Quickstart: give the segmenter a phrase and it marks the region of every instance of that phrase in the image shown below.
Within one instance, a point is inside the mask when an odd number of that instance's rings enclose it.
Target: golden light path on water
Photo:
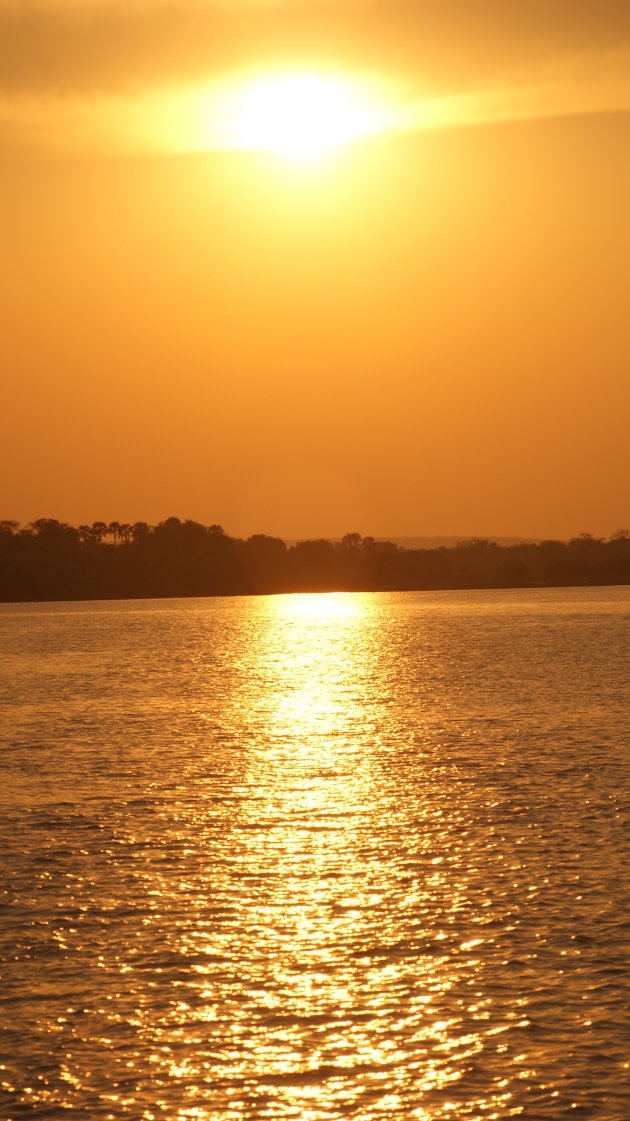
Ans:
[[[213,875],[213,895],[234,903],[234,863],[238,870],[245,923],[239,937],[240,991],[226,1016],[225,991],[217,1002],[215,958],[228,961],[235,948],[231,928],[219,940],[210,923],[189,929],[179,948],[185,957],[207,953],[213,965],[197,965],[196,998],[209,1000],[201,1019],[207,1024],[220,1024],[221,1047],[227,1060],[224,1078],[267,1087],[269,1100],[282,1102],[283,1111],[307,1120],[322,1116],[322,1095],[340,1111],[404,1111],[411,1076],[421,1097],[462,1079],[464,1063],[483,1047],[483,1035],[474,1030],[459,1031],[463,999],[450,1005],[448,995],[464,962],[474,979],[476,938],[462,942],[457,964],[446,950],[445,909],[450,923],[464,901],[445,884],[444,857],[436,855],[441,811],[431,804],[421,808],[416,827],[431,819],[430,852],[410,858],[397,842],[390,853],[388,834],[403,795],[387,766],[388,747],[380,732],[382,707],[393,699],[380,696],[373,712],[369,697],[378,671],[378,634],[365,597],[312,595],[269,600],[269,625],[258,629],[258,645],[248,645],[246,676],[259,675],[255,701],[233,721],[248,728],[254,746],[235,796],[239,804],[235,851],[223,877]],[[194,1058],[170,1065],[169,1074],[182,1078],[190,1094],[204,1071]],[[491,999],[471,993],[472,1020],[487,1021]],[[419,891],[411,874],[419,856],[426,877]],[[233,1116],[252,1105],[233,1100]],[[178,1010],[184,1018],[191,1007],[183,999]],[[375,790],[379,795],[378,820],[374,813]],[[426,1109],[416,1108],[413,1116],[428,1117]],[[497,1088],[496,1101],[510,1099]],[[416,959],[419,941],[426,956]]]
[[[9,674],[23,730],[8,751],[3,838],[8,895],[3,985],[13,1013],[2,1042],[6,1115],[117,1117],[199,1119],[291,1118],[318,1121],[346,1116],[430,1119],[587,1116],[622,1117],[628,1078],[626,958],[630,926],[624,916],[628,839],[624,829],[624,655],[630,601],[616,591],[605,605],[581,592],[585,602],[562,601],[563,593],[278,596],[263,599],[14,608],[0,623],[9,637]],[[590,762],[600,743],[597,773]]]

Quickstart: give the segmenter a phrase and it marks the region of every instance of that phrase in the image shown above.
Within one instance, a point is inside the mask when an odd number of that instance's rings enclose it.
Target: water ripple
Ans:
[[[594,1117],[618,1121],[630,1115],[628,952],[630,948],[628,712],[630,593],[627,589],[534,592],[303,596],[211,601],[1,607],[0,634],[7,669],[1,689],[2,805],[0,1108],[6,1118],[66,1116],[69,1108],[88,1118],[323,1119],[349,1116],[429,1119]]]

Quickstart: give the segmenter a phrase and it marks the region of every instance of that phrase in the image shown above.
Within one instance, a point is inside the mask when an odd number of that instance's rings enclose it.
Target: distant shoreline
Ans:
[[[504,544],[485,538],[471,538],[450,546],[416,549],[350,532],[338,542],[322,539],[300,541],[289,545],[279,538],[258,534],[246,539],[230,537],[218,526],[170,518],[156,525],[100,522],[74,527],[53,519],[40,519],[24,527],[14,522],[0,521],[0,603],[67,602],[278,594],[304,592],[454,591],[517,588],[587,587],[630,585],[630,533],[624,530],[605,540],[585,533],[567,542],[547,541]]]
[[[445,592],[506,591],[537,591],[554,590],[608,588],[630,588],[630,580],[628,583],[586,584],[555,584],[519,585],[496,587],[479,587],[469,585],[465,587],[388,589],[376,588],[351,589],[347,588],[309,589],[266,592],[255,591],[230,593],[182,594],[166,596],[158,595],[83,597],[70,597],[42,599],[0,599],[0,607],[15,605],[25,606],[43,604],[79,604],[96,603],[100,604],[117,603],[148,603],[175,600],[224,599],[250,599],[267,598],[275,596],[324,595],[335,595],[350,594],[365,595],[418,593],[437,594]]]

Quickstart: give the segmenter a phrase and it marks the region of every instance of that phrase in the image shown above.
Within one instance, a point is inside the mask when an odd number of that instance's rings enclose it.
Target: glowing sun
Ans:
[[[232,143],[235,148],[267,150],[298,160],[315,159],[332,149],[378,130],[381,125],[381,116],[367,89],[342,77],[317,73],[301,72],[253,79],[234,92],[231,116]]]

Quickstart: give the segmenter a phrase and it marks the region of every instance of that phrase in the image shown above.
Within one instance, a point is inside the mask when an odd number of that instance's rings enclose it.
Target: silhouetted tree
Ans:
[[[145,541],[151,531],[149,525],[145,522],[140,521],[132,524],[130,528],[131,536],[134,543],[139,544]]]
[[[243,572],[247,580],[249,590],[266,593],[280,591],[286,584],[287,562],[287,550],[285,542],[280,539],[261,534],[255,534],[240,545],[239,551],[242,562]]]
[[[506,560],[497,567],[496,574],[496,584],[500,587],[525,587],[529,585],[531,579],[529,571],[527,567],[523,562],[516,560]]]
[[[361,534],[354,532],[345,534],[345,535],[342,539],[342,545],[346,548],[358,548],[361,543]]]
[[[352,590],[402,590],[473,587],[501,587],[630,583],[630,536],[624,529],[605,541],[583,533],[569,542],[551,541],[504,546],[485,538],[459,542],[454,548],[408,549],[351,532],[336,543],[323,539],[299,542],[290,548],[280,539],[258,533],[244,541],[229,537],[220,526],[171,517],[152,527],[145,522],[80,525],[78,529],[52,518],[40,518],[24,527],[8,518],[0,522],[0,600],[240,594],[254,592]],[[114,548],[104,540],[109,532],[120,547]]]
[[[92,530],[93,540],[99,545],[102,541],[103,537],[107,535],[108,531],[108,524],[102,521],[97,521],[92,524]]]

